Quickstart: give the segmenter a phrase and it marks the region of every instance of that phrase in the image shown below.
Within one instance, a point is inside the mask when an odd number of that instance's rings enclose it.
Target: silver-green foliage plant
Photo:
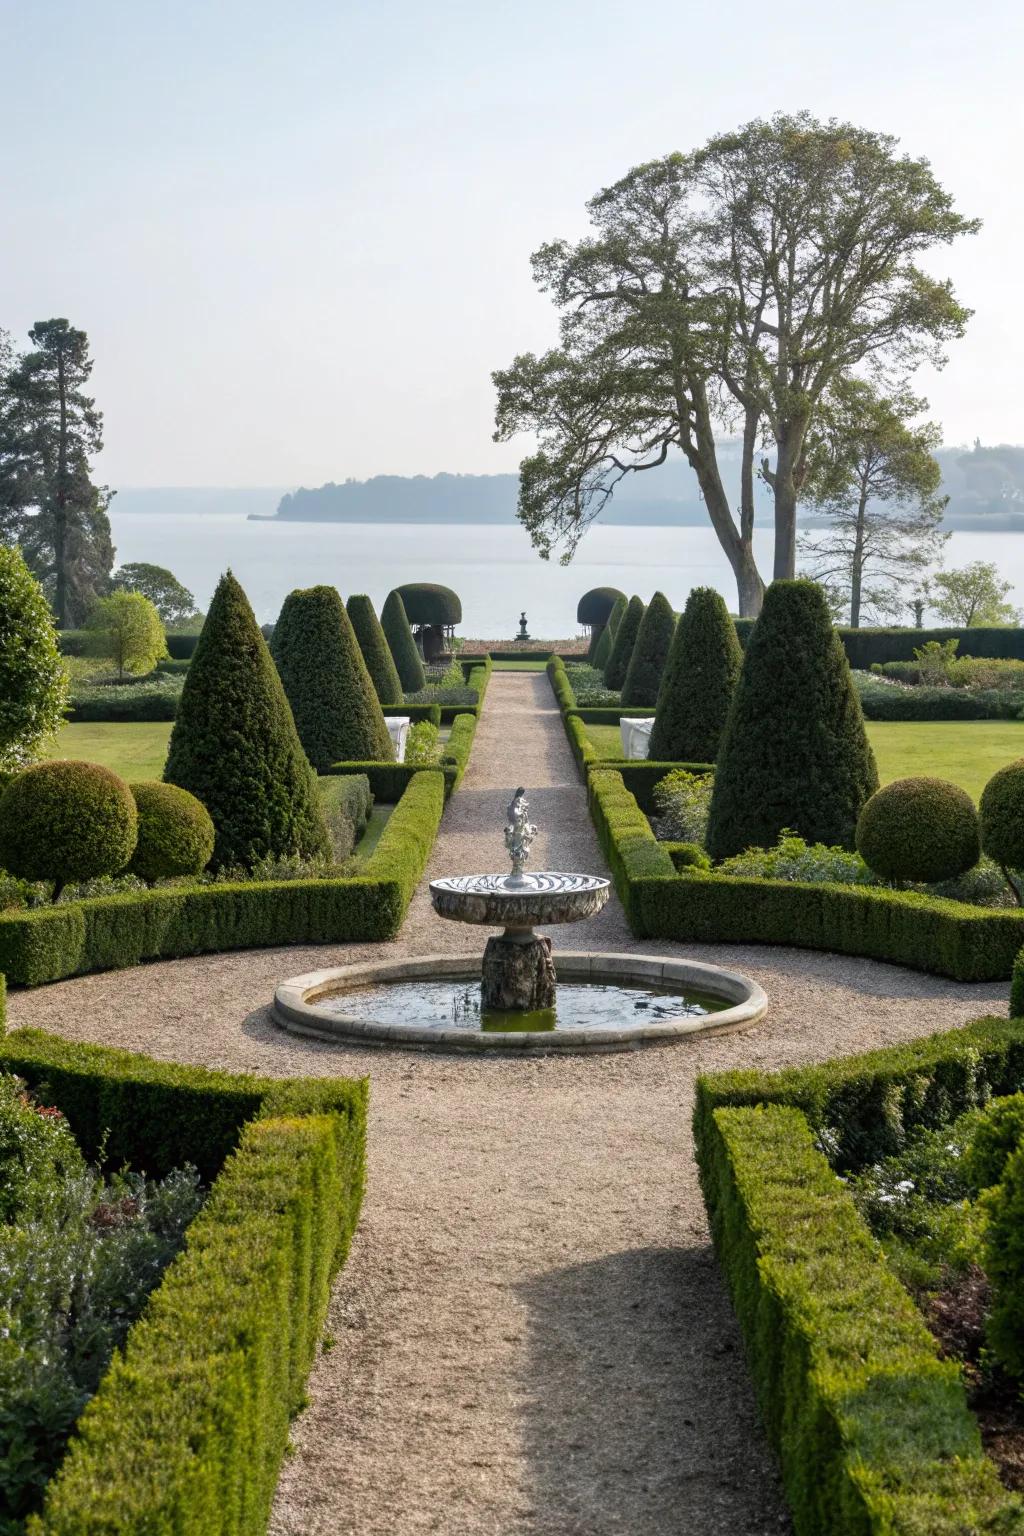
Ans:
[[[776,846],[769,849],[751,848],[722,862],[716,867],[719,874],[813,883],[876,884],[874,875],[859,854],[838,847],[819,843],[810,844],[789,829],[784,829]]]
[[[68,676],[60,654],[51,613],[38,581],[32,576],[18,547],[0,547],[0,782],[33,761],[48,738],[60,728],[68,698]]]
[[[406,765],[421,767],[435,766],[439,763],[441,755],[440,731],[431,721],[419,721],[411,726],[406,742],[404,761]]]
[[[654,814],[651,819],[652,828],[658,841],[689,842],[704,845],[713,784],[713,775],[696,775],[682,769],[672,771],[657,783],[653,791]]]

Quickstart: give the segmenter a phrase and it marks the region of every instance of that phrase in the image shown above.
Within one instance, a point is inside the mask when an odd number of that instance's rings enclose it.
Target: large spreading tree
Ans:
[[[140,594],[151,601],[165,626],[170,627],[201,620],[203,616],[197,609],[193,593],[181,583],[169,569],[147,562],[130,562],[118,567],[112,576],[112,590]]]
[[[42,582],[60,628],[82,624],[96,598],[107,592],[115,556],[107,510],[111,492],[92,483],[90,459],[102,449],[102,416],[85,390],[93,367],[87,334],[61,318],[38,322],[28,334],[33,348],[18,358],[8,352],[6,367],[0,355],[0,537],[6,543],[20,543],[31,570]]]
[[[539,447],[520,464],[519,516],[544,559],[560,544],[566,561],[624,477],[654,468],[679,451],[695,472],[709,517],[736,578],[741,615],[757,615],[765,588],[753,551],[756,479],[769,485],[774,503],[774,577],[794,576],[797,507],[807,472],[808,439],[824,400],[841,380],[861,376],[901,386],[921,361],[941,361],[947,340],[961,335],[970,313],[955,300],[950,284],[925,273],[920,258],[979,226],[956,212],[926,161],[899,155],[893,137],[803,113],[753,122],[686,155],[677,153],[635,168],[588,204],[595,232],[576,243],[555,240],[533,255],[534,278],[561,311],[559,347],[540,356],[525,353],[494,375],[498,396],[495,437],[503,442],[522,430],[536,433]],[[741,434],[742,452],[738,508],[722,480],[714,437],[722,430]]]

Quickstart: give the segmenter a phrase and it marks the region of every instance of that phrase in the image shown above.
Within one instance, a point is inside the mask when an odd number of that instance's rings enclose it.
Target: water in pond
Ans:
[[[381,1024],[491,1032],[645,1028],[687,1016],[697,1017],[728,1008],[731,1003],[701,994],[638,984],[558,982],[555,1009],[533,1013],[481,1011],[479,981],[441,978],[382,983],[315,998],[317,1006],[329,1012]]]

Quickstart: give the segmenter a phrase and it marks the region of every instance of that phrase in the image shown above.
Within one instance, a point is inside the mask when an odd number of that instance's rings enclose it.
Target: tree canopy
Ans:
[[[130,562],[117,568],[112,577],[112,589],[142,594],[152,602],[165,626],[171,626],[200,618],[193,594],[166,568],[147,562]]]
[[[60,728],[68,695],[67,671],[59,650],[51,612],[38,582],[29,571],[19,548],[0,548],[0,783],[33,760],[43,743]]]
[[[118,591],[96,601],[86,623],[91,654],[111,659],[121,680],[126,673],[137,676],[149,673],[167,654],[164,630],[155,606],[148,598],[137,592]]]
[[[965,567],[936,574],[929,582],[929,603],[939,617],[950,624],[966,627],[1018,624],[1020,618],[1019,610],[1005,599],[1013,589],[1013,583],[1001,580],[995,563],[975,561]]]
[[[946,343],[963,332],[969,313],[955,300],[950,283],[926,274],[920,257],[979,226],[956,211],[925,160],[898,155],[895,138],[804,113],[755,121],[688,154],[676,153],[634,168],[587,205],[595,232],[575,243],[556,239],[533,255],[534,278],[560,310],[560,344],[544,355],[523,354],[494,376],[498,397],[495,438],[504,442],[523,430],[536,433],[539,448],[521,462],[518,514],[543,559],[562,544],[566,561],[623,478],[654,468],[681,451],[697,477],[708,515],[736,576],[741,615],[757,614],[765,586],[753,554],[755,478],[760,475],[774,496],[775,577],[795,574],[797,502],[807,474],[808,438],[827,392],[841,380],[862,375],[901,385],[922,360],[941,361]],[[721,476],[714,432],[725,429],[743,437],[738,514]]]

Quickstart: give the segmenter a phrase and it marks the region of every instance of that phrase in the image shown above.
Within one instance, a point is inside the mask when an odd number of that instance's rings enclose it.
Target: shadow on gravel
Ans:
[[[529,1334],[521,1415],[524,1450],[534,1480],[532,1532],[565,1536],[783,1536],[792,1530],[773,1459],[762,1434],[736,1323],[709,1245],[691,1249],[637,1249],[554,1271],[516,1289],[529,1309]]]

